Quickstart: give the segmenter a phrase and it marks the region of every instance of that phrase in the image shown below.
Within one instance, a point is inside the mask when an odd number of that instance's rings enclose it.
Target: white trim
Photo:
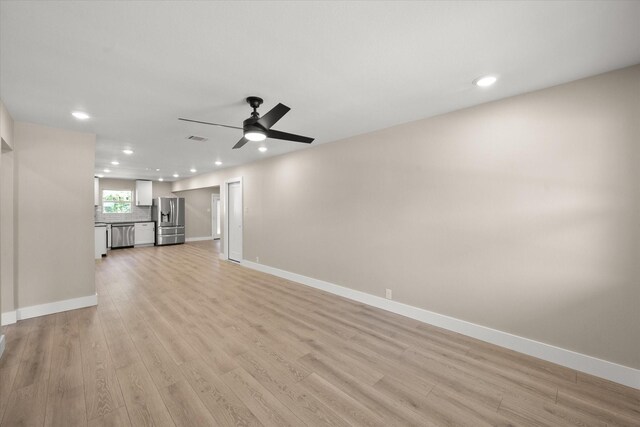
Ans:
[[[195,237],[187,238],[186,237],[185,242],[204,241],[209,240],[213,240],[213,236],[205,236],[203,237]]]
[[[217,212],[216,207],[216,201],[221,202],[221,195],[219,194],[211,193],[211,232],[213,239],[219,239],[221,236],[216,233],[218,224],[219,218],[218,219],[219,214],[222,214],[222,205],[220,205],[220,213]],[[222,224],[220,224],[221,228],[222,233]]]
[[[618,364],[508,333],[455,318],[440,314],[331,283],[246,260],[243,260],[241,264],[246,267],[292,281],[398,314],[423,322],[519,352],[541,359],[634,388],[640,389],[640,370]]]
[[[17,309],[17,320],[21,320],[57,313],[77,309],[98,305],[98,298],[97,293],[93,295],[65,300]]]
[[[4,326],[6,325],[15,324],[17,321],[17,314],[15,310],[14,311],[10,311],[8,312],[2,313],[0,323],[0,325]]]
[[[223,252],[219,253],[219,258],[222,260],[228,260],[228,258],[225,253],[221,253]]]
[[[5,337],[4,335],[0,335],[0,358],[1,358],[3,353],[5,349]]]
[[[229,184],[236,183],[240,182],[240,187],[242,208],[242,212],[241,219],[244,224],[244,200],[243,192],[244,194],[243,183],[243,176],[238,177],[232,178],[224,181],[224,185],[221,189],[221,199],[223,204],[223,208],[224,216],[221,230],[224,235],[223,244],[223,252],[227,258],[224,259],[229,259],[228,255],[229,253],[229,245],[228,220],[229,216],[228,207],[228,188]],[[241,260],[243,254],[241,252]]]

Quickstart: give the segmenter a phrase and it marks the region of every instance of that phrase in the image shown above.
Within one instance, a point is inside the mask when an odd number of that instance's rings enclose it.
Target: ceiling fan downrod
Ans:
[[[257,113],[257,108],[263,103],[263,99],[258,97],[253,96],[249,96],[251,97],[246,98],[247,103],[253,108],[253,112],[251,114],[252,118],[256,118],[256,119],[260,117],[258,111]]]

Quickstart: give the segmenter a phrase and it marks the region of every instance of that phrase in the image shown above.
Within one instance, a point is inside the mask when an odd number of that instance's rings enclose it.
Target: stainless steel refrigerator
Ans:
[[[156,221],[156,245],[180,244],[185,242],[185,199],[173,197],[159,197],[153,200],[152,213],[153,220]]]

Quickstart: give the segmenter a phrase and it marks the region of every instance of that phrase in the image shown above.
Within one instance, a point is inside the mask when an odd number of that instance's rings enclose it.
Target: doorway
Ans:
[[[238,262],[242,262],[243,242],[243,205],[242,201],[243,195],[242,182],[242,178],[237,178],[225,182],[226,198],[226,210],[225,214],[226,224],[225,248],[228,259]]]
[[[221,235],[221,209],[220,194],[212,194],[211,201],[211,213],[212,211],[211,220],[212,221],[211,228],[212,232],[211,235],[214,240],[219,240]]]

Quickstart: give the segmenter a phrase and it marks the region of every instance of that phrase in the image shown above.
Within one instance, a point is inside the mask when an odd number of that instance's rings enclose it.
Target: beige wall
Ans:
[[[177,192],[173,193],[178,197],[185,197],[185,238],[194,238],[211,237],[212,224],[211,209],[211,204],[212,194],[219,194],[219,187],[211,187],[201,189]]]
[[[133,192],[134,200],[135,198],[135,180],[123,179],[103,178],[99,178],[99,190],[101,195],[103,190],[129,190]],[[132,201],[135,203],[135,200]]]
[[[0,99],[0,227],[0,313],[6,313],[14,310],[14,289],[15,285],[14,276],[14,190],[14,158],[13,151],[14,143],[13,132],[14,120]]]
[[[2,152],[0,162],[0,299],[0,312],[5,313],[10,312],[15,310],[15,295],[14,290],[15,286],[14,273],[14,229],[15,225],[14,216],[14,155],[13,150],[8,149],[8,145],[4,139],[2,141]]]
[[[152,194],[154,199],[157,197],[173,197],[174,195],[172,192],[172,182],[164,182],[154,181],[152,187]]]
[[[623,365],[640,368],[640,222],[640,65],[579,81],[371,133],[175,183],[172,190],[177,191],[219,185],[231,177],[244,176],[244,258],[253,261],[259,255],[261,263],[380,296],[391,287],[395,300]]]
[[[17,301],[20,308],[95,294],[94,259],[93,181],[95,149],[95,135],[68,131],[33,124],[16,122],[14,129],[16,165],[17,217]]]

